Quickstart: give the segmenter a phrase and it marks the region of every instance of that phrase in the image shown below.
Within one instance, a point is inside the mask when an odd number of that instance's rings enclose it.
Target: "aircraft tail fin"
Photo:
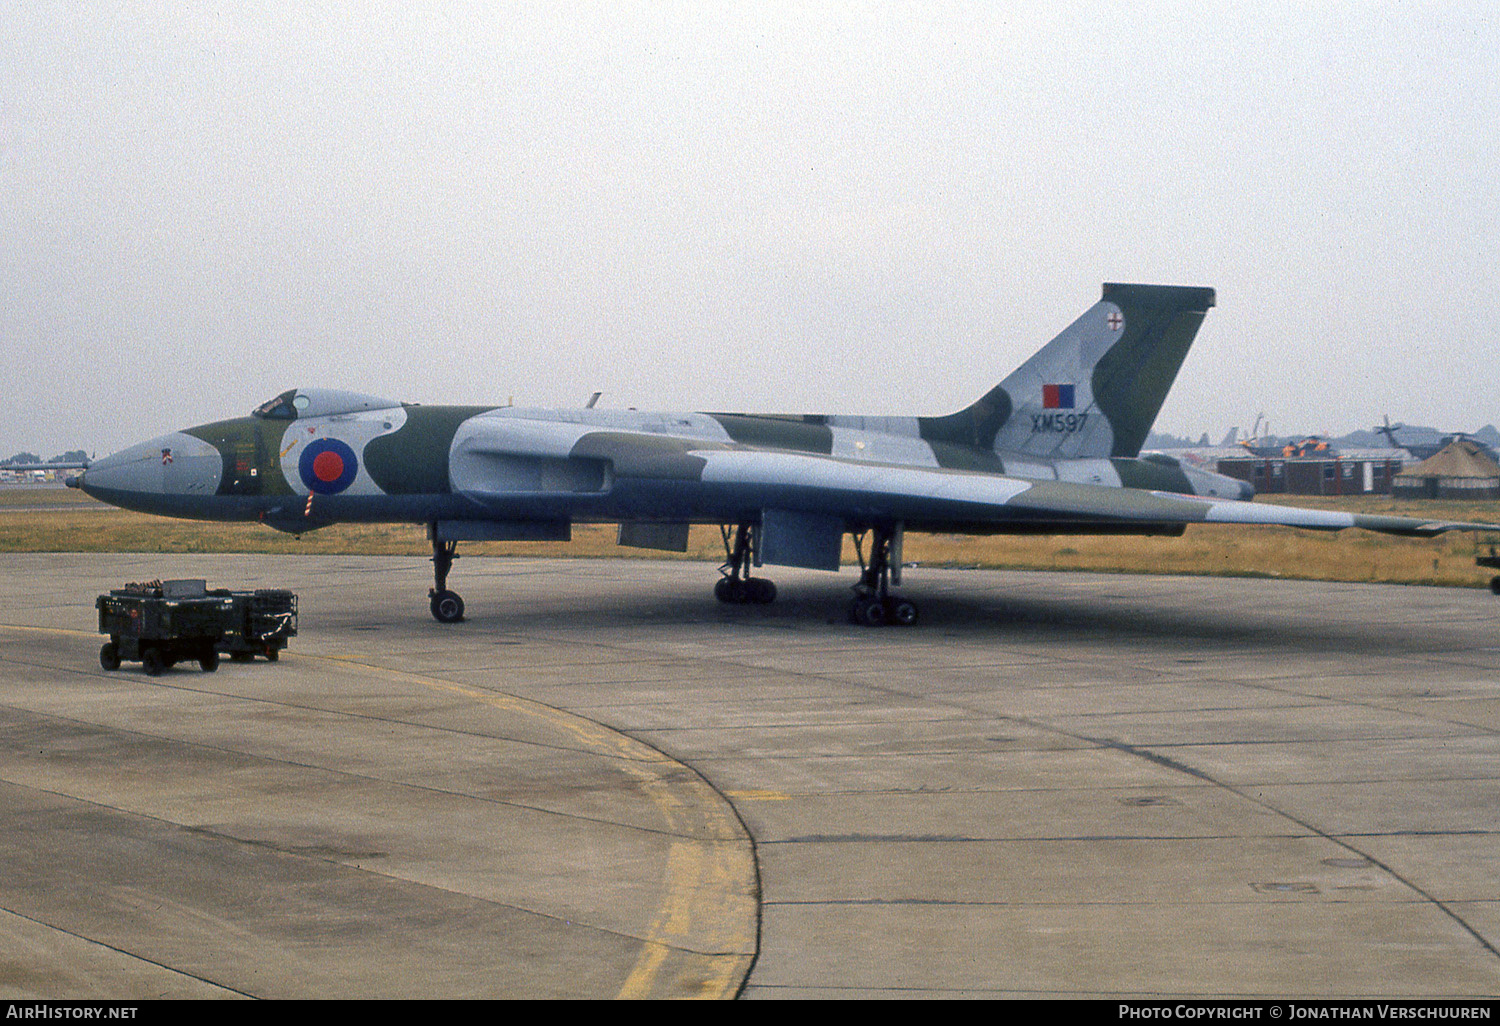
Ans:
[[[976,403],[952,416],[921,419],[921,434],[932,441],[957,443],[1040,459],[1134,457],[1139,453],[1205,315],[1216,299],[1212,288],[1105,283],[1102,299]]]

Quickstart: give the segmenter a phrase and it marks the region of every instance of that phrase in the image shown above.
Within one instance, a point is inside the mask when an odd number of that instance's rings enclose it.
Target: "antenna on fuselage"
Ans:
[[[594,408],[596,404],[602,395],[602,391],[595,391],[587,402],[585,408],[590,409]]]

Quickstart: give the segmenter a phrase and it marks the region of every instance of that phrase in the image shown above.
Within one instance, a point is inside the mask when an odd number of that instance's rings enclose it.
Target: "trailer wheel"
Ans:
[[[100,649],[99,656],[100,666],[107,671],[113,671],[118,670],[121,664],[118,648],[115,643],[111,641],[104,644]]]
[[[219,663],[219,655],[216,648],[209,647],[205,650],[199,659],[199,665],[204,672],[213,672],[217,670]]]
[[[267,645],[265,653],[266,660],[270,662],[275,662],[279,660],[279,649],[272,645]]]
[[[153,645],[142,649],[141,658],[144,672],[149,676],[158,676],[167,668],[169,664],[159,649]]]

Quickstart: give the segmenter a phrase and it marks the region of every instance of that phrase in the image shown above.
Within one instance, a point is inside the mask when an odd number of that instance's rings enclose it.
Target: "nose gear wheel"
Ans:
[[[457,541],[440,541],[436,523],[428,525],[432,542],[435,586],[429,590],[430,610],[435,619],[443,623],[455,623],[464,620],[464,602],[457,593],[447,589],[447,577],[454,561],[457,557]]]

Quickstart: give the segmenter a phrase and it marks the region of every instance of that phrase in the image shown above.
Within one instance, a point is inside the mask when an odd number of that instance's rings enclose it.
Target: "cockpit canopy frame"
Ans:
[[[365,412],[399,408],[402,404],[396,401],[357,392],[331,389],[293,389],[282,393],[255,408],[251,416],[267,420],[290,420],[355,414]]]

